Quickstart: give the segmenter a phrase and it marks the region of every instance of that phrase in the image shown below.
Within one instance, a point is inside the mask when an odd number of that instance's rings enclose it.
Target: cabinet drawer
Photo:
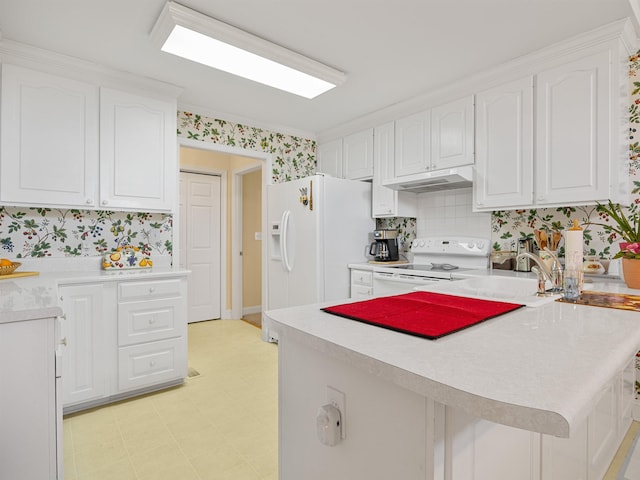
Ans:
[[[118,286],[118,297],[120,301],[127,301],[141,299],[161,298],[179,296],[181,291],[180,289],[181,279],[170,279],[168,280],[145,281],[133,282],[120,282]]]
[[[180,318],[182,302],[180,299],[160,299],[138,302],[122,303],[118,305],[118,346],[123,346],[178,337],[183,335],[184,326],[186,322],[184,318]]]
[[[351,284],[356,285],[373,286],[372,285],[373,272],[369,271],[352,270],[351,277]]]
[[[118,387],[120,391],[124,391],[158,384],[186,377],[187,361],[186,342],[184,338],[168,340],[118,348]]]

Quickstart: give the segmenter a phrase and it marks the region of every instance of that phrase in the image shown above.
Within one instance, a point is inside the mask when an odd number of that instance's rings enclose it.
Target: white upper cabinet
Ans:
[[[430,111],[414,114],[395,121],[395,166],[394,173],[395,177],[420,173],[430,169],[431,165],[430,154],[431,156],[431,138],[430,134],[431,126],[431,118]]]
[[[497,209],[506,205],[515,206],[531,205],[533,200],[533,77],[529,76],[480,93],[476,95],[476,147],[475,158],[476,174],[474,182],[474,204],[477,209]]]
[[[395,138],[394,122],[390,122],[374,128],[374,174],[372,184],[372,214],[373,218],[396,217],[417,217],[417,197],[414,193],[396,191],[382,185],[383,181],[393,178],[394,174]]]
[[[172,209],[175,198],[177,162],[176,155],[176,102],[167,102],[102,87],[100,94],[100,207],[109,209],[120,208],[138,210],[152,210],[167,211]]]
[[[374,170],[373,166],[374,158],[374,129],[370,128],[343,138],[342,147],[343,151],[342,162],[344,178],[357,180],[372,179]]]
[[[98,138],[99,112],[98,88],[94,85],[3,63],[1,99],[0,200],[4,205],[21,204],[73,206],[89,208],[97,206],[99,142]]]
[[[318,145],[317,154],[317,172],[326,174],[338,178],[343,178],[343,143],[342,138]]]
[[[611,119],[610,100],[612,96],[610,78],[610,52],[604,50],[541,72],[537,75],[536,130],[536,189],[535,200],[537,204],[573,204],[577,203],[609,199],[610,131]]]
[[[431,109],[431,169],[435,170],[473,164],[474,160],[474,112],[473,95]]]
[[[75,208],[146,211],[173,211],[175,204],[177,178],[176,121],[176,100],[163,94],[146,96],[105,88],[98,85],[5,63],[2,67],[0,143],[0,202],[5,205],[46,206]]]
[[[428,171],[450,168],[474,163],[474,119],[473,96],[470,95],[461,99],[438,106],[430,110],[396,120],[395,137],[395,177],[417,174]]]

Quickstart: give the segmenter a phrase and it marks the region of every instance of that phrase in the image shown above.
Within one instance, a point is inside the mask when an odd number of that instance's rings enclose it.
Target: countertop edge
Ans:
[[[334,359],[348,363],[370,374],[406,389],[432,399],[440,403],[461,409],[472,415],[497,423],[536,432],[564,438],[569,438],[571,431],[569,420],[559,413],[500,401],[479,396],[433,380],[339,345],[269,317],[272,328],[277,329],[281,340],[288,337],[318,351],[328,354]]]

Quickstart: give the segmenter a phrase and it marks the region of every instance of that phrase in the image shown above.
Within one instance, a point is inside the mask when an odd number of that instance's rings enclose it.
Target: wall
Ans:
[[[161,214],[45,208],[0,206],[0,255],[11,259],[55,257],[96,257],[96,262],[102,254],[124,244],[134,245],[151,254],[171,254],[173,246],[171,215]]]
[[[226,262],[226,281],[227,289],[225,303],[225,309],[231,309],[232,301],[232,211],[232,193],[233,171],[239,169],[246,168],[252,166],[262,166],[262,161],[250,158],[194,148],[180,147],[180,168],[189,167],[207,169],[213,169],[219,171],[224,171],[227,173],[226,194],[226,211],[222,213],[226,219],[226,252],[223,252],[224,261]]]
[[[316,141],[235,123],[209,117],[195,113],[179,111],[178,116],[178,137],[268,153],[272,155],[272,183],[278,183],[304,177],[316,172]]]
[[[261,293],[262,253],[262,242],[254,237],[257,232],[261,232],[262,228],[261,206],[262,202],[262,175],[260,170],[243,175],[242,191],[242,202],[243,229],[242,238],[243,263],[242,277],[243,281],[242,288],[242,309],[250,309],[259,311],[262,303]]]

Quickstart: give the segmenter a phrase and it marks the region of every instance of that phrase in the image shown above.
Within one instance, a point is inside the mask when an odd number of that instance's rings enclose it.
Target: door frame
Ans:
[[[232,235],[232,310],[231,312],[232,318],[242,318],[243,314],[243,299],[242,295],[243,275],[243,258],[240,252],[244,249],[242,242],[243,220],[242,210],[243,200],[243,178],[245,174],[251,173],[260,169],[263,171],[263,182],[264,180],[264,165],[254,165],[232,171],[231,199],[232,197],[231,213]],[[261,206],[263,216],[265,211],[264,205]],[[263,232],[261,241],[264,246],[264,234]],[[262,225],[262,231],[264,232],[264,217]],[[263,202],[265,196],[261,196]],[[262,249],[262,255],[264,255],[264,249]]]
[[[267,229],[266,206],[267,185],[272,183],[272,155],[268,153],[186,138],[178,137],[177,148],[178,170],[190,171],[192,173],[213,173],[215,169],[209,169],[180,163],[180,147],[185,147],[253,158],[263,161],[262,170],[262,203],[261,210],[263,239],[262,244],[262,276],[261,283],[262,305],[266,296],[266,274],[267,244],[264,238]],[[241,296],[239,305],[234,304],[237,300],[232,292],[232,303],[230,311],[226,309],[226,261],[221,261],[221,298],[224,298],[225,308],[221,308],[222,318],[231,318],[231,312],[242,311]],[[221,222],[221,252],[227,252],[226,238],[228,225],[226,220],[227,202],[226,173],[222,180],[221,191],[223,198],[221,204],[223,211]],[[176,195],[176,205],[175,209],[177,220],[173,225],[173,251],[176,256],[179,251],[179,230],[180,226],[179,203],[179,195]],[[242,239],[236,237],[232,230],[232,246]],[[234,262],[239,261],[235,254],[232,259],[232,274]],[[179,188],[179,177],[176,183],[176,188]]]

